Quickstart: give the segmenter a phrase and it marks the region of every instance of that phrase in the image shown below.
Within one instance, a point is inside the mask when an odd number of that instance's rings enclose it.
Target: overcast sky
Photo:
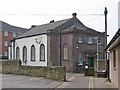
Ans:
[[[25,28],[30,28],[32,24],[33,25],[39,25],[43,24],[48,23],[52,20],[58,21],[59,20],[70,18],[72,17],[72,13],[76,12],[77,14],[78,19],[85,25],[98,31],[104,32],[104,8],[107,7],[109,11],[108,11],[111,16],[111,14],[115,15],[117,14],[117,4],[119,0],[1,0],[0,3],[0,20],[15,26],[17,26]],[[117,30],[117,29],[113,31],[111,30],[115,28],[110,27],[108,31],[109,36],[108,41],[111,39]],[[113,22],[115,20],[113,27],[117,27],[117,20],[116,22],[117,16],[116,19],[113,18]],[[116,11],[114,11],[115,9]],[[111,18],[110,16],[109,18]]]

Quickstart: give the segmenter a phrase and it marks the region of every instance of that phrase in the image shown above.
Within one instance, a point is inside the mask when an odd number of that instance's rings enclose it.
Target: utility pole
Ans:
[[[107,45],[107,35],[108,37],[107,32],[107,16],[108,12],[106,6],[105,9],[104,13],[105,17],[105,48]],[[109,65],[107,58],[107,52],[105,50],[105,70],[107,71],[108,77],[109,79],[109,68],[108,65],[109,67],[108,63]]]
[[[60,29],[59,28],[60,32],[60,66],[62,66],[62,35],[61,37],[62,34]]]
[[[107,16],[108,12],[106,6],[105,8],[104,14],[105,16],[105,48],[107,45]]]

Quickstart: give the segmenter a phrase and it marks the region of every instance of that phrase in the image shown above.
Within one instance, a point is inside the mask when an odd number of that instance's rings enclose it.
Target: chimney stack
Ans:
[[[38,25],[32,25],[31,28],[34,28]]]
[[[53,20],[51,21],[49,22],[52,23],[55,21]]]
[[[72,16],[75,17],[77,16],[77,13],[73,13]]]

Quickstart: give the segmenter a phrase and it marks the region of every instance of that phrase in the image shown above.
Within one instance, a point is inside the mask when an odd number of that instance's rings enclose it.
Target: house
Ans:
[[[119,88],[119,90],[120,90],[120,33],[120,29],[119,29],[110,42],[107,46],[106,50],[109,51],[109,56],[110,54],[109,59],[109,75],[112,82],[116,87],[117,88]]]
[[[97,37],[98,38],[99,50],[99,55],[100,59],[104,59],[104,52],[105,44],[104,46],[105,38],[105,33],[103,32],[99,32],[87,27],[76,17],[78,15],[75,13],[71,14],[73,15],[72,18],[67,19],[58,21],[55,22],[54,20],[50,21],[50,23],[42,25],[32,27],[31,29],[12,40],[12,48],[11,46],[12,59],[19,59],[22,61],[22,65],[35,66],[47,66],[51,65],[56,66],[61,66],[59,65],[65,66],[67,71],[74,71],[78,69],[83,72],[85,63],[88,63],[90,67],[94,67],[94,61],[96,60],[97,44],[97,40],[94,40],[93,37]]]
[[[8,24],[2,21],[0,21],[0,57],[7,58],[8,58],[8,54],[9,50],[8,52],[8,47],[10,44],[10,40],[14,38],[20,34],[28,30],[26,30],[26,29],[14,26]]]

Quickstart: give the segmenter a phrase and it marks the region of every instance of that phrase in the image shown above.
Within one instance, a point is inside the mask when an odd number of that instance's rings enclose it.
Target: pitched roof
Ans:
[[[5,31],[11,32],[22,33],[28,30],[24,28],[23,28],[10,25],[2,21],[0,21],[0,30]]]
[[[120,29],[119,29],[114,36],[107,46],[105,50],[106,50],[116,41],[119,36],[120,38]]]
[[[60,30],[68,30],[72,27],[74,27],[78,30],[82,30],[86,31],[84,30],[90,31],[96,33],[100,33],[96,31],[87,27],[78,19],[76,18],[78,17],[74,16],[71,18],[67,19],[54,22],[41,25],[37,26],[36,26],[32,28],[26,32],[22,34],[15,38],[18,39],[28,37],[39,35],[43,34],[47,34],[49,29],[50,30],[52,31],[49,33],[58,32]]]
[[[54,29],[59,26],[70,20],[72,18],[68,19],[67,19],[54,22],[50,23],[37,26],[33,28],[32,28],[26,32],[18,36],[17,38],[20,38],[34,35],[40,34],[47,33],[48,30],[50,30]]]

